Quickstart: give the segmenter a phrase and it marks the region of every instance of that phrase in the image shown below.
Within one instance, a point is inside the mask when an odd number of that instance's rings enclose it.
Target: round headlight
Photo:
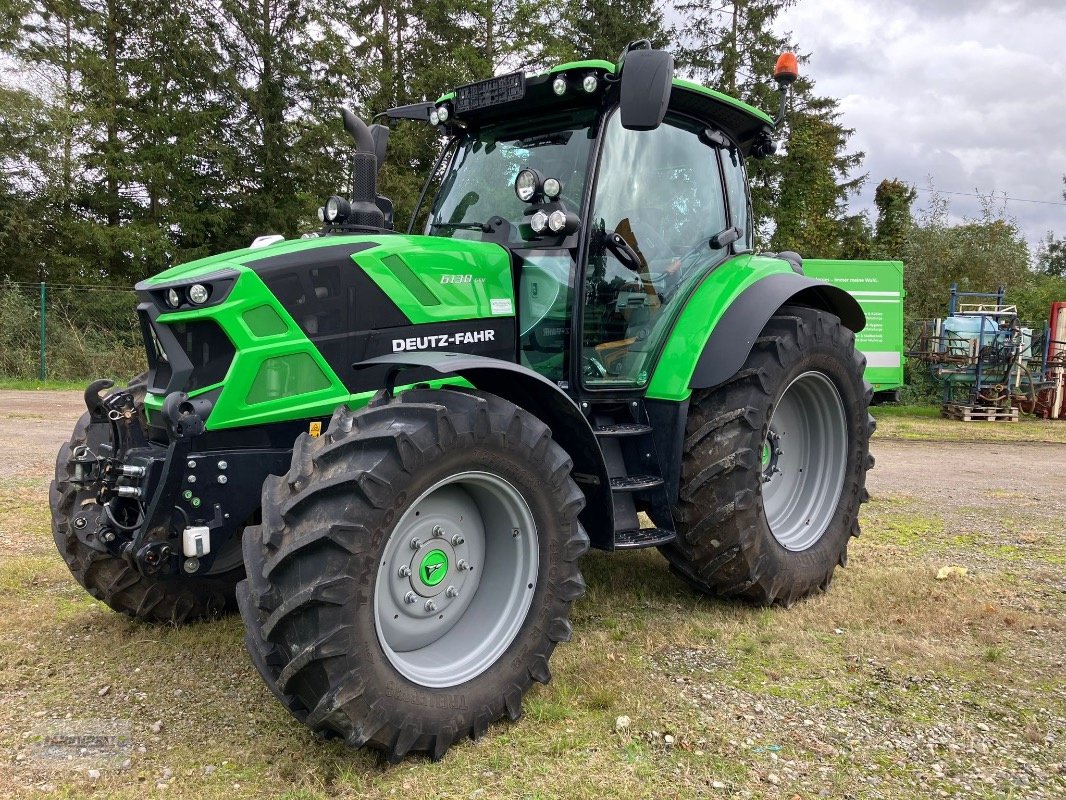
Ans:
[[[555,178],[549,178],[544,181],[543,188],[543,192],[545,196],[551,199],[555,199],[560,195],[562,188],[561,182]]]
[[[435,126],[439,124],[440,120],[439,115],[439,111],[436,109],[432,109],[429,114],[429,120],[431,124]]]
[[[565,213],[560,210],[555,210],[548,218],[548,226],[552,231],[557,233],[563,231],[566,227],[567,222]]]
[[[166,294],[166,301],[169,306],[176,309],[181,303],[181,296],[177,289],[171,287]]]
[[[537,233],[542,233],[545,229],[548,223],[548,215],[542,211],[538,211],[531,217],[530,225],[533,231]]]
[[[583,78],[582,85],[583,89],[588,93],[592,93],[595,92],[598,86],[598,79],[596,75],[590,73]]]
[[[565,94],[568,88],[566,79],[561,76],[554,78],[552,85],[553,91],[557,96],[561,96]]]
[[[350,213],[350,204],[344,198],[337,196],[331,196],[328,200],[325,207],[325,221],[332,223],[342,221],[348,217]]]
[[[192,285],[188,291],[188,295],[191,302],[198,305],[205,303],[208,299],[210,293],[208,287],[203,284],[198,283]]]
[[[318,219],[322,222],[325,222],[325,212],[323,207],[319,207],[317,210]]]
[[[537,191],[539,182],[537,174],[533,170],[525,169],[519,172],[515,181],[515,191],[518,198],[523,202],[528,202],[533,199]]]
[[[444,123],[450,118],[450,113],[447,105],[442,105],[437,108],[437,113],[439,123]]]

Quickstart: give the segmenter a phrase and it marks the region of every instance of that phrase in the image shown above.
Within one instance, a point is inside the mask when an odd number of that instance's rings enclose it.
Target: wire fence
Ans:
[[[145,369],[145,352],[136,314],[136,294],[127,287],[122,287],[45,283],[24,283],[5,280],[0,283],[0,378],[22,380],[39,380],[78,381],[104,377],[123,381]]]

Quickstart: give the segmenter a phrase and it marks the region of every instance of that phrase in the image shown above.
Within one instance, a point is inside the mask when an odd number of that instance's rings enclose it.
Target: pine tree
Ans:
[[[901,259],[905,250],[907,236],[913,224],[911,205],[917,197],[917,192],[913,187],[896,179],[885,179],[878,186],[875,192],[875,204],[878,210],[874,248],[874,256],[883,259]]]

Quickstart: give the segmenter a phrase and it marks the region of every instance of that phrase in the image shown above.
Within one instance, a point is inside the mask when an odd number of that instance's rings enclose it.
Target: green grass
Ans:
[[[75,381],[49,380],[41,381],[0,377],[0,390],[59,391],[84,390],[90,381]]]
[[[988,421],[963,422],[942,417],[938,406],[881,405],[871,407],[870,412],[877,421],[877,429],[874,435],[875,439],[892,440],[959,442],[1029,442],[1066,443],[1066,420],[1048,420],[1022,415],[1018,422]]]

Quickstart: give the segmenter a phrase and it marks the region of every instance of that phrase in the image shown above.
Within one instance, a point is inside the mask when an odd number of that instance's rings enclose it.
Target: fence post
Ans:
[[[40,282],[40,345],[39,368],[39,380],[44,382],[46,374],[46,337],[47,333],[46,318],[46,283],[43,281]]]

